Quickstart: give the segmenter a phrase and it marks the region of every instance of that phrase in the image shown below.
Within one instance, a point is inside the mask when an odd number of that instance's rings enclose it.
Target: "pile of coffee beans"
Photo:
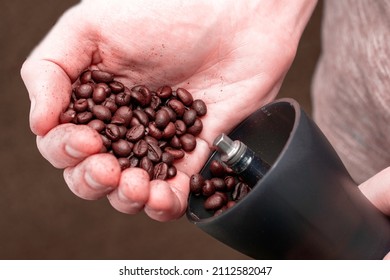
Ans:
[[[210,162],[209,168],[212,176],[208,179],[206,179],[200,174],[193,174],[190,178],[190,191],[193,195],[202,196],[205,198],[203,207],[208,211],[212,212],[215,216],[232,207],[239,201],[245,197],[251,190],[251,186],[245,183],[240,177],[224,164],[220,161],[215,159]]]
[[[90,126],[100,133],[104,146],[103,152],[111,153],[116,156],[122,169],[133,167],[140,167],[147,171],[151,179],[168,179],[176,176],[176,169],[173,161],[183,158],[186,152],[192,152],[196,146],[196,137],[202,131],[203,127],[201,119],[207,112],[206,104],[200,99],[194,100],[190,92],[183,88],[172,89],[169,85],[162,86],[154,91],[143,85],[136,85],[129,88],[122,83],[116,80],[112,73],[99,70],[85,70],[79,77],[73,88],[69,106],[60,116],[60,123],[71,123]]]

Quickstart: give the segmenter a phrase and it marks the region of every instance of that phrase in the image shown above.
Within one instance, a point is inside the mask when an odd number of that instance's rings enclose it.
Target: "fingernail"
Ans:
[[[89,155],[84,152],[82,152],[69,145],[65,145],[65,150],[68,155],[74,158],[84,158],[88,156]]]
[[[110,187],[97,182],[87,171],[84,176],[86,183],[92,188],[96,190],[108,190],[113,189]]]

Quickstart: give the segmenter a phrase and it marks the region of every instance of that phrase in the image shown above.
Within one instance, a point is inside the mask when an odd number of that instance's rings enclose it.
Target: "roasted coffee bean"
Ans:
[[[80,78],[79,78],[81,83],[84,84],[91,82],[92,82],[92,72],[89,70],[85,70],[82,74],[81,72]]]
[[[215,193],[207,198],[204,202],[204,208],[207,210],[216,210],[220,208],[224,205],[224,201],[223,197]]]
[[[184,156],[185,155],[183,150],[177,149],[175,149],[171,147],[166,147],[164,150],[164,151],[169,153],[173,155],[174,159],[177,160],[182,159]]]
[[[92,120],[88,123],[88,127],[89,126],[95,130],[100,133],[101,132],[105,130],[105,126],[106,126],[104,122],[98,119],[94,119]]]
[[[120,92],[124,91],[124,86],[121,82],[115,81],[109,83],[109,86],[112,91],[112,92],[116,93],[120,93]]]
[[[183,103],[180,101],[176,99],[171,99],[167,104],[176,114],[177,116],[182,117],[185,111],[185,107]]]
[[[134,116],[133,116],[130,122],[130,127],[132,127],[136,126],[141,125],[140,121]]]
[[[145,127],[141,124],[130,128],[126,134],[126,138],[130,141],[132,142],[136,142],[140,140],[144,135],[145,133]]]
[[[237,183],[232,194],[232,199],[235,200],[240,200],[246,196],[250,191],[250,188],[246,183],[240,182],[238,183]]]
[[[185,134],[179,138],[182,148],[185,152],[189,152],[193,151],[196,147],[196,139],[193,135],[186,133],[188,134]]]
[[[169,141],[171,147],[177,149],[181,149],[182,147],[179,137],[175,136],[173,136],[170,141],[170,143]]]
[[[225,192],[218,191],[216,190],[215,194],[220,195],[222,197],[224,202],[222,203],[226,204],[229,200],[228,194]]]
[[[120,134],[119,138],[124,139],[126,135],[127,131],[127,128],[126,127],[122,125],[118,125],[119,131],[119,136]]]
[[[151,102],[152,98],[152,96],[148,88],[144,86],[140,85],[138,86],[136,86],[131,89],[131,97],[136,101],[143,107],[144,107],[148,106]]]
[[[149,124],[149,118],[147,114],[143,111],[139,109],[137,109],[133,111],[133,115],[139,120],[140,124],[144,125],[146,128]]]
[[[76,111],[73,109],[69,109],[64,112],[61,113],[59,119],[60,124],[69,123],[73,122],[75,120],[76,116]]]
[[[177,136],[181,136],[185,134],[187,129],[186,125],[183,120],[176,120],[175,122],[176,134]]]
[[[167,126],[164,128],[162,137],[165,139],[169,139],[173,137],[174,135],[175,137],[176,132],[176,128],[174,124],[175,123],[169,122]]]
[[[131,156],[130,158],[129,156],[130,166],[131,167],[138,167],[140,160],[135,156]]]
[[[130,160],[127,158],[118,158],[118,162],[121,168],[121,170],[124,170],[131,167]]]
[[[162,154],[161,161],[166,163],[168,166],[172,166],[173,162],[174,162],[174,158],[173,155],[167,152],[163,152]]]
[[[209,169],[213,176],[220,177],[222,177],[226,175],[226,173],[225,166],[218,160],[212,160],[210,163]]]
[[[184,105],[189,106],[193,103],[193,98],[192,96],[186,89],[182,88],[178,88],[176,91],[176,96],[181,100]]]
[[[145,108],[143,112],[146,114],[149,120],[150,121],[154,121],[156,113],[154,109],[152,107],[149,107]]]
[[[111,147],[112,142],[107,136],[103,135],[101,135],[101,136],[103,143],[103,144],[106,149],[110,149]]]
[[[115,114],[118,108],[118,107],[115,102],[116,101],[110,98],[108,98],[101,104],[108,108],[111,112],[113,114]],[[90,110],[92,110],[91,108]],[[93,99],[92,100],[93,102]]]
[[[123,139],[116,140],[118,141],[113,142],[111,146],[113,151],[116,156],[121,157],[125,157],[129,156],[132,150],[132,144],[127,141]],[[134,146],[135,148],[135,145]]]
[[[122,106],[117,109],[112,118],[111,122],[115,124],[122,125],[126,127],[130,124],[133,115],[133,111],[127,106]]]
[[[201,174],[193,174],[190,178],[190,182],[189,184],[190,188],[190,192],[196,194],[200,194],[202,191],[202,187],[204,186],[205,182],[205,180]]]
[[[154,166],[153,177],[153,179],[163,180],[167,179],[168,175],[168,165],[166,163],[162,162],[159,163]]]
[[[155,138],[149,135],[146,135],[143,139],[148,143],[152,143],[152,141],[155,145],[159,145],[159,141]]]
[[[114,77],[114,75],[108,72],[103,71],[99,70],[93,70],[91,74],[92,79],[97,83],[109,83],[113,81]]]
[[[203,129],[203,125],[202,121],[198,118],[197,117],[193,125],[189,127],[187,127],[187,132],[195,136],[199,135],[200,133]]]
[[[170,121],[170,117],[167,111],[163,109],[160,109],[160,110],[156,112],[155,119],[155,123],[156,127],[160,129],[164,129]]]
[[[175,166],[170,166],[168,169],[168,178],[172,178],[176,176],[177,174],[177,170]]]
[[[156,124],[154,122],[150,122],[148,128],[148,134],[158,140],[162,138],[163,134],[163,132],[157,128]]]
[[[128,106],[130,103],[131,98],[130,94],[128,94],[124,92],[121,92],[117,94],[116,93],[115,100],[116,105],[121,106]]]
[[[76,115],[76,119],[77,123],[82,124],[86,124],[90,121],[92,120],[93,116],[93,114],[91,112],[87,111],[79,113]]]
[[[194,100],[191,106],[191,108],[195,110],[198,116],[202,117],[202,116],[206,115],[207,111],[207,107],[204,101],[199,99],[195,99],[197,100]]]
[[[93,100],[96,104],[100,104],[100,103],[104,102],[107,97],[106,91],[104,87],[100,86],[96,86],[92,94],[92,98]]]
[[[155,110],[160,106],[162,101],[161,100],[157,95],[152,95],[150,105],[150,109],[151,107],[154,111]]]
[[[165,106],[160,109],[162,109],[166,110],[168,112],[170,119],[171,122],[175,122],[177,118],[177,117],[176,113],[169,107]]]
[[[226,186],[226,190],[228,191],[232,191],[237,183],[237,179],[236,181],[235,177],[231,176],[226,176],[224,179],[225,184]]]
[[[98,119],[106,123],[107,123],[111,120],[112,114],[111,116],[111,111],[106,107],[102,105],[97,105],[93,107],[92,110],[93,115]]]
[[[211,179],[210,180],[212,184],[213,184],[216,191],[224,191],[226,190],[226,186],[225,181],[221,178],[215,177]]]
[[[153,162],[159,162],[161,160],[162,154],[163,153],[160,147],[157,145],[153,143],[148,143],[148,148],[147,157]]]
[[[92,111],[93,107],[96,105],[92,98],[88,98],[87,100],[88,108],[86,108],[90,111]]]
[[[215,188],[213,184],[212,184],[210,180],[206,179],[202,187],[202,195],[208,197],[214,194],[215,192]]]
[[[182,121],[187,125],[185,126],[192,126],[197,118],[197,114],[195,110],[191,109],[190,110],[186,110],[183,115]]]
[[[87,99],[91,97],[92,95],[93,90],[93,86],[90,84],[81,84],[76,88],[75,93],[76,97],[80,99]]]
[[[146,156],[142,158],[139,163],[139,167],[145,170],[148,174],[151,180],[153,178],[153,174],[154,168],[152,161],[147,157]]]
[[[159,140],[158,142],[158,146],[161,147],[159,148],[163,150],[164,149],[167,147],[168,147],[168,142],[163,140]]]
[[[157,96],[161,98],[167,99],[171,97],[172,95],[172,88],[169,86],[163,86],[159,88],[156,92]]]
[[[144,140],[142,139],[138,141],[134,144],[133,151],[134,155],[135,155],[140,158],[145,156],[147,154],[148,150],[148,143]]]
[[[109,140],[110,139],[112,141],[117,141],[120,137],[120,130],[118,126],[114,124],[107,124],[105,130],[105,134]]]

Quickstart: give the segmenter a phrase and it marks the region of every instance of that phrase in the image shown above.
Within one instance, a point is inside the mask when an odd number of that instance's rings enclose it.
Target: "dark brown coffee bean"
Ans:
[[[130,103],[131,98],[130,94],[128,94],[124,92],[119,92],[121,93],[116,94],[115,99],[115,103],[119,106],[128,106]]]
[[[87,100],[88,108],[86,108],[90,111],[92,111],[92,108],[96,105],[92,98],[88,98]]]
[[[176,128],[174,124],[175,123],[169,122],[168,124],[163,131],[163,138],[165,139],[169,139],[173,137],[174,135],[175,137],[176,132]]]
[[[108,98],[101,104],[108,108],[111,112],[113,114],[117,111],[118,107],[113,99],[109,98]],[[92,110],[91,108],[90,110]]]
[[[121,170],[126,170],[124,169],[130,168],[131,164],[130,166],[130,160],[127,158],[118,158],[118,162],[120,166]]]
[[[93,100],[96,104],[100,104],[105,101],[105,100],[107,97],[106,91],[104,87],[100,86],[96,86],[92,94],[92,98]]]
[[[148,143],[149,143],[153,142],[155,145],[159,145],[159,143],[157,139],[149,135],[146,135],[143,139]]]
[[[189,106],[193,103],[193,98],[192,96],[186,89],[182,88],[178,88],[176,91],[176,96],[181,100],[184,105]]]
[[[93,115],[91,112],[86,111],[84,112],[79,113],[76,115],[76,119],[77,123],[82,124],[87,124],[91,119],[92,121]]]
[[[111,147],[112,142],[107,136],[103,135],[101,135],[102,141],[103,141],[103,145],[106,149],[110,149]]]
[[[138,167],[140,160],[135,156],[131,156],[130,158],[129,156],[130,166],[131,167]]]
[[[159,140],[158,142],[158,146],[161,147],[159,148],[163,150],[164,149],[167,147],[168,147],[168,142],[163,140]]]
[[[140,85],[138,86],[136,86],[131,89],[131,97],[143,107],[144,107],[148,106],[151,102],[152,98],[152,96],[148,88],[144,86]]]
[[[181,149],[182,147],[179,137],[175,136],[173,136],[170,141],[170,143],[169,141],[171,147],[177,149]]]
[[[69,123],[73,122],[75,119],[76,115],[76,111],[73,109],[69,109],[64,112],[61,113],[59,119],[60,124]]]
[[[140,121],[138,120],[139,119],[133,116],[130,122],[130,127],[135,127],[133,126],[141,125]]]
[[[185,154],[183,150],[177,149],[170,147],[166,147],[164,150],[164,151],[169,153],[172,154],[175,160],[178,160],[183,158]]]
[[[190,188],[190,192],[195,194],[199,194],[202,192],[202,188],[205,183],[205,181],[204,177],[200,174],[193,174],[190,178],[190,182],[189,184]]]
[[[90,84],[81,84],[76,88],[75,93],[76,97],[80,99],[87,99],[91,97],[92,95],[93,90],[93,86]]]
[[[162,102],[160,98],[156,95],[152,95],[150,105],[150,109],[151,107],[154,111],[155,110],[159,107],[160,107],[160,106]]]
[[[243,199],[250,191],[250,187],[246,184],[242,182],[238,182],[240,183],[237,183],[232,194],[232,199],[236,201]]]
[[[228,191],[232,191],[237,183],[237,179],[236,181],[235,177],[231,176],[226,176],[224,179],[226,187],[227,192]]]
[[[133,115],[133,111],[127,106],[121,106],[123,107],[119,107],[114,114],[112,118],[111,122],[118,125],[122,125],[126,127],[129,126],[131,120]]]
[[[163,134],[163,132],[157,128],[156,124],[154,122],[150,122],[148,127],[149,131],[148,129],[148,134],[158,140],[162,138]]]
[[[159,163],[154,166],[153,177],[153,179],[163,180],[167,179],[168,175],[168,165],[166,163],[162,162]]]
[[[141,124],[130,128],[126,134],[126,138],[130,141],[132,142],[136,142],[140,140],[145,134],[145,127]]]
[[[175,125],[176,130],[176,134],[177,136],[181,136],[185,134],[187,129],[186,125],[183,120],[176,120]]]
[[[108,122],[111,120],[112,114],[111,116],[111,111],[106,107],[102,105],[97,105],[92,108],[92,112],[95,117],[100,120],[107,123]]]
[[[167,104],[176,114],[177,116],[182,117],[185,111],[185,107],[183,103],[180,101],[176,99],[171,99]]]
[[[107,126],[106,124],[105,134],[109,140],[116,141],[120,138],[120,130],[118,126],[114,124],[108,124]]]
[[[168,169],[168,179],[175,177],[177,174],[177,170],[175,166],[170,166]]]
[[[123,139],[116,140],[118,141],[113,142],[111,146],[113,151],[116,156],[121,157],[125,157],[129,156],[132,150],[132,144],[131,144],[127,141]]]
[[[218,160],[212,160],[210,163],[209,169],[213,176],[218,177],[224,177],[226,174],[225,166]]]
[[[175,122],[177,118],[177,117],[176,113],[169,107],[165,106],[161,108],[165,110],[168,112],[168,113],[170,117],[170,121],[173,122]]]
[[[200,133],[203,129],[203,125],[202,121],[198,118],[197,117],[193,125],[189,127],[187,127],[187,132],[195,136],[199,135]]]
[[[124,90],[124,86],[121,82],[115,81],[109,83],[109,86],[112,91],[112,92],[117,93],[123,92]]]
[[[87,83],[92,82],[92,72],[89,70],[85,70],[80,76],[80,81],[82,84],[86,84]]]
[[[197,117],[197,114],[195,110],[191,109],[190,110],[186,110],[183,115],[183,117],[182,119],[187,126],[192,126],[194,124]]]
[[[148,148],[147,157],[153,162],[157,162],[161,161],[162,153],[162,152],[161,148],[157,145],[153,143],[148,143]]]
[[[160,110],[156,112],[155,119],[155,123],[156,127],[160,129],[164,129],[170,121],[170,117],[167,111],[163,109],[160,109]]]
[[[149,124],[149,118],[145,112],[139,109],[137,109],[133,111],[133,115],[139,120],[140,124],[144,125],[146,128]]]
[[[127,128],[126,127],[122,125],[118,125],[120,138],[123,139],[125,138],[127,132]]]
[[[175,159],[174,159],[173,155],[167,152],[163,152],[162,154],[161,161],[166,163],[169,166],[171,166],[173,163]]]
[[[207,210],[216,210],[220,208],[224,205],[224,201],[223,197],[215,193],[207,198],[204,202],[204,208]]]
[[[202,116],[206,115],[207,111],[207,107],[204,101],[199,99],[195,99],[197,100],[194,100],[191,106],[191,108],[195,110],[197,113],[197,115],[201,117]]]
[[[95,130],[100,133],[101,132],[105,130],[105,126],[106,126],[103,121],[102,121],[98,119],[93,119],[95,120],[91,120],[88,124],[88,126],[89,126]]]
[[[221,178],[215,177],[211,179],[210,180],[212,184],[213,184],[216,191],[226,191],[226,186],[225,181]]]
[[[108,72],[103,71],[99,70],[93,70],[91,74],[92,79],[97,83],[108,83],[113,81],[114,77],[114,75]]]
[[[139,163],[139,167],[145,170],[148,174],[150,179],[154,178],[153,177],[153,173],[154,167],[152,161],[146,156],[142,158]]]
[[[159,88],[156,92],[157,96],[161,98],[167,99],[171,97],[172,95],[172,88],[169,86],[163,86]]]
[[[134,155],[135,155],[140,158],[145,156],[147,154],[148,150],[148,143],[144,140],[142,139],[138,141],[134,144],[133,151]]]
[[[145,108],[143,112],[146,114],[149,120],[149,121],[153,121],[155,118],[156,113],[154,109],[152,107],[148,107],[146,108]]]
[[[213,184],[212,184],[210,180],[205,180],[205,181],[202,187],[202,195],[208,197],[214,194],[215,192],[215,188]]]
[[[179,138],[182,148],[185,152],[189,152],[193,151],[196,147],[196,139],[193,135],[186,133],[188,134],[185,134]]]

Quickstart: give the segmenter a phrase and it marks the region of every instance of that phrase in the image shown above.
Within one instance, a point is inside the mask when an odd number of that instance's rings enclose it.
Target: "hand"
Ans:
[[[31,100],[30,123],[31,129],[37,136],[37,145],[43,156],[57,168],[64,168],[65,181],[75,194],[86,199],[97,199],[107,195],[113,207],[119,211],[131,214],[144,210],[152,218],[163,222],[182,216],[187,206],[189,176],[199,171],[208,157],[211,143],[217,134],[228,131],[255,110],[275,97],[285,74],[294,58],[299,39],[316,1],[304,0],[293,2],[287,1],[118,1],[93,0],[83,2],[67,11],[42,42],[36,48],[24,64],[21,72]],[[178,172],[176,177],[167,181],[156,180],[149,182],[146,172],[135,167],[121,172],[118,163],[112,155],[99,153],[102,143],[99,135],[89,127],[58,123],[59,114],[69,105],[72,84],[83,70],[89,67],[94,67],[114,73],[125,85],[145,84],[152,89],[166,84],[176,88],[182,86],[190,91],[194,97],[204,100],[208,106],[208,114],[202,119],[204,127],[198,139],[196,149],[177,164]]]

